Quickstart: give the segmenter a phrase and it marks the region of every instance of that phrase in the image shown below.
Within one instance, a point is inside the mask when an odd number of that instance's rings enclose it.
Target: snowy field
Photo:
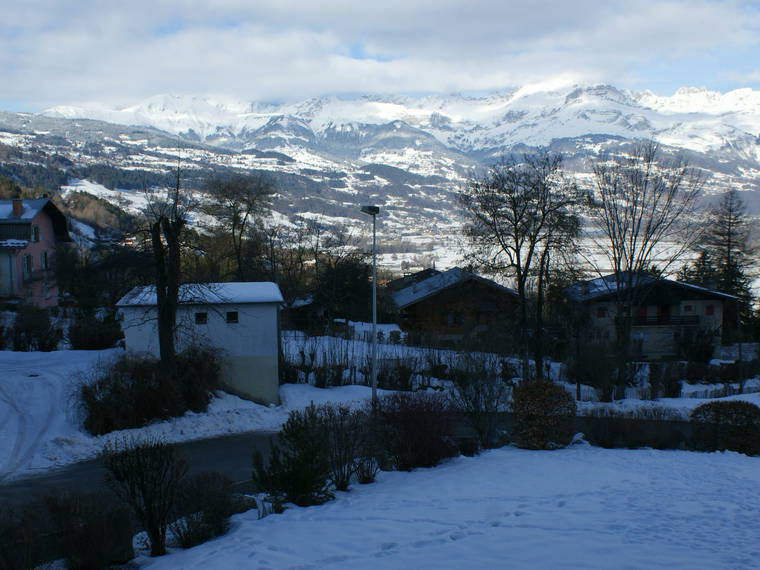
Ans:
[[[337,494],[337,500],[318,507],[296,508],[257,521],[256,510],[234,516],[232,528],[227,535],[194,548],[156,559],[138,558],[140,565],[152,570],[253,568],[264,569],[481,569],[502,568],[649,569],[747,569],[760,567],[760,458],[731,453],[640,450],[606,450],[579,444],[565,450],[546,452],[501,448],[474,458],[458,457],[434,469],[420,469],[413,472],[380,472],[378,482]]]

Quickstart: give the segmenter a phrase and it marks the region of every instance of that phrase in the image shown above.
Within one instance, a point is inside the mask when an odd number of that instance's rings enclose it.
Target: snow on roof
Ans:
[[[12,216],[13,210],[13,200],[0,200],[0,222],[29,221],[33,219],[43,208],[50,200],[46,198],[40,199],[28,199],[22,200],[23,211],[20,217],[16,217]]]
[[[282,303],[284,300],[277,284],[270,282],[233,282],[229,283],[187,284],[180,286],[180,304],[238,304],[261,303]],[[125,295],[116,305],[120,307],[135,306],[151,306],[156,305],[156,295],[154,286],[138,286]]]
[[[574,284],[565,289],[569,297],[575,301],[582,302],[612,296],[620,289],[628,287],[628,272],[622,272],[619,277],[613,274]],[[652,285],[658,282],[697,291],[703,294],[717,296],[728,299],[735,299],[732,295],[677,281],[660,278],[649,273],[631,275],[630,284],[633,288],[641,286]]]
[[[404,308],[410,305],[418,302],[429,296],[433,295],[454,285],[469,280],[478,280],[503,290],[511,294],[516,294],[513,290],[458,268],[453,268],[433,276],[394,292],[391,295],[394,302],[399,308]]]

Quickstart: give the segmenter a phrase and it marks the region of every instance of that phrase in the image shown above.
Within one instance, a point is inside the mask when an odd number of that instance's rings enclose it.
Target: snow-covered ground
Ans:
[[[119,348],[102,351],[59,351],[44,353],[0,352],[0,482],[41,473],[48,470],[95,457],[106,442],[136,434],[156,436],[170,443],[255,431],[277,431],[291,410],[328,402],[367,402],[371,390],[363,385],[320,389],[304,384],[285,384],[280,388],[281,406],[264,406],[221,392],[212,401],[207,412],[200,414],[189,412],[181,417],[155,423],[141,429],[118,431],[95,438],[82,429],[82,413],[78,406],[77,391],[95,366],[121,355]],[[367,364],[370,343],[327,337],[308,338],[300,334],[285,335],[283,346],[285,353],[294,359],[300,350],[314,354],[317,361],[327,358],[354,363],[356,380],[364,378],[358,368]],[[601,407],[627,412],[643,407],[666,407],[677,411],[685,420],[693,408],[710,400],[698,398],[668,398],[655,401],[627,399],[610,404],[579,402],[579,414],[588,414],[592,408]],[[438,363],[454,365],[462,355],[454,351],[436,351],[392,344],[379,344],[379,359],[415,359],[422,366]],[[727,397],[760,404],[760,392]],[[483,358],[493,359],[489,366],[496,367],[502,358],[495,355],[483,354]],[[445,387],[451,383],[428,378],[424,382]],[[552,376],[558,376],[559,366],[552,366]],[[567,384],[567,389],[574,394],[575,386]],[[751,381],[748,386],[758,389]]]
[[[265,431],[278,430],[291,410],[306,407],[311,403],[346,402],[364,403],[370,396],[370,389],[362,386],[348,386],[324,390],[305,385],[285,385],[281,387],[282,405],[267,407],[221,392],[213,399],[206,413],[200,414],[189,412],[182,417],[155,423],[139,430],[124,430],[97,437],[83,431],[81,410],[77,406],[76,392],[90,370],[100,362],[106,362],[121,353],[118,348],[104,351],[1,352],[0,363],[0,483],[16,478],[38,474],[54,468],[95,457],[106,442],[120,439],[129,434],[154,435],[172,443],[258,430]]]
[[[457,569],[514,568],[641,569],[645,568],[738,569],[757,568],[760,560],[760,518],[757,514],[760,497],[760,458],[731,453],[637,450],[605,450],[582,444],[558,451],[546,452],[501,448],[473,458],[458,457],[438,467],[410,472],[381,472],[376,483],[337,494],[336,500],[318,507],[296,508],[257,521],[256,510],[234,516],[230,533],[200,546],[156,559],[140,558],[140,563],[151,570],[184,568],[337,569]]]

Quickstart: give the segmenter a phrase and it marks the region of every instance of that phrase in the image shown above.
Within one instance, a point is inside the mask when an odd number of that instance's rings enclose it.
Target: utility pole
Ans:
[[[376,231],[376,217],[379,212],[379,206],[361,206],[361,212],[372,216],[373,230],[372,253],[373,257],[372,276],[372,314],[371,367],[372,406],[375,410],[377,403],[377,262]]]

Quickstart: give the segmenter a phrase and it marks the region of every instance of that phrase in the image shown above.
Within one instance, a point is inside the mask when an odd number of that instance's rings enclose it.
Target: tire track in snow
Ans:
[[[14,458],[20,456],[26,434],[27,420],[26,416],[2,386],[0,384],[0,398],[15,412],[17,429],[16,430],[16,438],[12,449],[6,461],[6,464],[0,467],[0,483],[13,473],[16,469]],[[12,420],[12,414],[8,414],[0,428],[5,430],[5,425]]]
[[[5,464],[0,471],[0,483],[10,477],[23,467],[31,460],[43,441],[57,413],[61,398],[63,375],[49,370],[44,373],[37,375],[27,375],[27,382],[34,382],[37,386],[29,386],[37,393],[41,391],[46,394],[45,400],[48,406],[40,425],[35,434],[30,437],[29,432],[35,429],[33,425],[33,418],[19,406],[15,401],[0,384],[0,397],[16,412],[17,420],[17,426],[16,439],[10,454]],[[21,372],[21,369],[9,369],[5,372]]]

